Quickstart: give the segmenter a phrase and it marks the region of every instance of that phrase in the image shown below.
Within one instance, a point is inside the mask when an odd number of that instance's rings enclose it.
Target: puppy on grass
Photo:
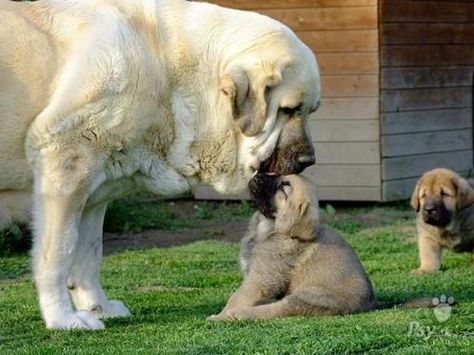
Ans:
[[[474,265],[474,192],[468,181],[451,170],[440,168],[426,172],[419,180],[414,190],[410,203],[417,213],[418,248],[421,266],[413,272],[420,274],[436,271],[440,269],[442,248],[447,248],[457,252],[471,252],[471,265]]]
[[[372,286],[357,256],[351,247],[340,235],[324,226],[319,224],[318,202],[311,184],[302,177],[294,175],[277,178],[260,174],[250,182],[250,192],[260,212],[256,212],[250,222],[248,232],[242,241],[240,258],[244,279],[242,285],[231,297],[221,314],[209,316],[207,320],[270,319],[277,317],[331,315],[356,313],[374,309],[376,305]]]

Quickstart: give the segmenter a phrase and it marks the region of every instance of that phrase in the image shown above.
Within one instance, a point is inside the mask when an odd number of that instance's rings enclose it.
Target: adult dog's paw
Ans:
[[[130,312],[123,302],[116,300],[110,300],[103,304],[94,306],[90,311],[98,318],[103,319],[108,318],[127,317],[132,316]]]
[[[88,311],[81,310],[73,313],[68,313],[61,317],[51,320],[47,320],[46,323],[48,329],[55,329],[62,330],[73,329],[96,330],[100,330],[105,329],[104,323],[97,319],[92,312]]]
[[[435,272],[439,270],[433,269],[420,268],[422,267],[415,269],[411,271],[411,274],[420,275],[422,275]]]

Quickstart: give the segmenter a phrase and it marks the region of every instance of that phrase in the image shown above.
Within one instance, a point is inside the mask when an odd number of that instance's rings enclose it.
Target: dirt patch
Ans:
[[[239,242],[245,233],[247,226],[247,221],[233,221],[221,222],[211,218],[200,226],[188,229],[170,230],[153,229],[140,232],[116,233],[104,233],[104,254],[109,254],[127,250],[147,249],[157,247],[163,248],[182,245],[201,240],[216,240],[232,242]],[[385,227],[400,221],[412,220],[415,214],[409,210],[379,207],[372,209],[366,209],[342,208],[338,205],[336,213],[328,214],[322,213],[321,222],[329,225],[342,231],[352,233],[366,228]],[[185,218],[193,213],[195,202],[177,201],[173,207],[177,218]],[[214,208],[219,208],[218,202]],[[401,226],[394,226],[395,229]]]
[[[234,242],[239,242],[246,230],[247,222],[237,222],[227,222],[219,224],[214,224],[196,228],[173,231],[165,230],[150,230],[137,233],[104,233],[104,254],[106,255],[125,250],[133,250],[160,247],[164,248],[186,244],[201,240],[216,240]]]

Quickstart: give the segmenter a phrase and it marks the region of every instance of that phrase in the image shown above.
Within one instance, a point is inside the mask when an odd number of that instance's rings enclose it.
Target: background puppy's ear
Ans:
[[[457,191],[457,199],[458,209],[461,209],[469,206],[473,204],[474,202],[474,193],[473,189],[469,185],[468,181],[460,177],[456,177],[454,181]]]
[[[254,136],[262,130],[265,123],[267,108],[267,96],[269,88],[275,84],[281,76],[275,75],[266,76],[259,74],[256,78],[251,80],[246,72],[241,69],[233,69],[223,76],[221,80],[221,90],[229,99],[231,103],[233,118],[237,121],[242,132],[247,136]]]
[[[418,181],[412,194],[410,204],[411,202],[411,206],[417,211],[415,212],[419,212],[420,208],[419,194],[420,182],[421,181]]]

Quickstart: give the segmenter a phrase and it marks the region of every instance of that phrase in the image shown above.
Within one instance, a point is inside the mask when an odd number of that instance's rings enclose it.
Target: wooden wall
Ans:
[[[393,200],[409,197],[417,179],[424,171],[436,167],[445,166],[467,174],[473,167],[473,134],[472,130],[473,118],[472,100],[473,95],[474,39],[474,1],[425,1],[381,0],[380,32],[381,54],[381,116],[383,200]]]
[[[315,145],[318,164],[304,171],[318,184],[319,198],[323,200],[380,200],[381,194],[379,103],[379,76],[378,13],[377,0],[269,0],[265,1],[251,0],[216,0],[211,2],[228,7],[256,11],[274,18],[288,25],[317,54],[322,74],[323,98],[321,108],[312,118],[310,122],[311,130]],[[215,198],[217,196],[208,189],[197,191],[197,198]]]

